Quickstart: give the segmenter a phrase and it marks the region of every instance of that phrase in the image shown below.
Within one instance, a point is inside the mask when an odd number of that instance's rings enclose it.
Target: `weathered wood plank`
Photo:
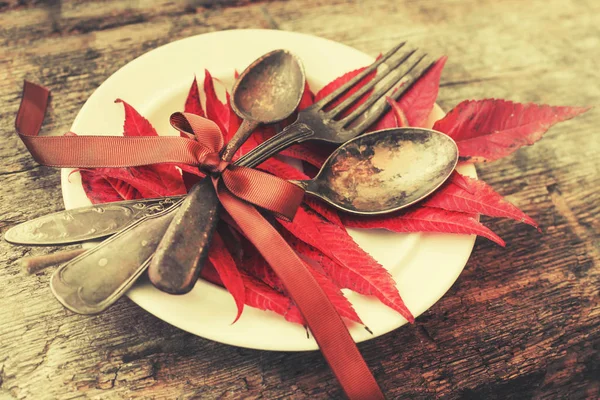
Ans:
[[[440,104],[447,110],[466,98],[499,97],[517,101],[572,105],[600,105],[598,50],[600,46],[600,5],[593,1],[534,1],[530,2],[456,1],[330,1],[304,0],[291,2],[207,1],[54,1],[54,9],[34,1],[0,1],[0,127],[1,232],[22,221],[62,208],[58,170],[35,165],[11,130],[23,77],[51,86],[55,95],[43,132],[56,135],[67,131],[77,111],[96,87],[121,66],[150,49],[180,38],[215,30],[250,27],[283,29],[308,33],[339,41],[375,55],[403,37],[449,59],[440,92]],[[542,141],[507,158],[478,168],[480,177],[542,224],[543,234],[510,221],[482,219],[508,242],[505,250],[481,238],[465,270],[450,292],[412,325],[359,346],[389,398],[597,398],[600,388],[600,309],[599,305],[600,263],[600,162],[599,111],[595,108],[583,116],[552,128]],[[264,352],[230,347],[189,335],[153,317],[125,298],[101,316],[83,317],[67,312],[53,298],[48,288],[49,271],[26,277],[16,263],[21,256],[57,250],[12,246],[0,241],[0,399],[213,398],[341,398],[341,391],[319,353]]]

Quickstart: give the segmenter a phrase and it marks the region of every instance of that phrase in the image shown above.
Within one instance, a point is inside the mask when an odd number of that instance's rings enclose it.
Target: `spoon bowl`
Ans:
[[[358,137],[345,143],[332,153],[323,165],[317,176],[311,180],[298,182],[307,192],[324,200],[337,208],[350,213],[364,215],[373,215],[393,212],[411,205],[425,198],[445,182],[455,168],[458,161],[458,149],[455,142],[445,134],[433,130],[421,128],[394,128],[375,132]]]
[[[302,96],[305,83],[305,77],[302,65],[296,56],[286,50],[275,50],[263,56],[248,67],[236,81],[232,89],[232,99],[231,106],[238,116],[244,119],[258,121],[264,124],[269,124],[277,122],[287,117],[296,109]]]

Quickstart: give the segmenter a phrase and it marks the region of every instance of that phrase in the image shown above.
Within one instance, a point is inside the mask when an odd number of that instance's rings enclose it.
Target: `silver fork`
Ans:
[[[154,284],[163,290],[173,293],[184,293],[191,290],[197,279],[209,248],[211,236],[216,226],[220,207],[210,180],[205,180],[206,184],[196,184],[197,190],[164,211],[143,217],[120,231],[97,246],[60,267],[51,278],[51,287],[54,294],[64,306],[77,313],[94,314],[102,311],[111,305],[129,289],[152,261],[150,276]],[[350,81],[310,107],[300,112],[297,121],[236,161],[235,165],[253,167],[280,151],[294,144],[310,140],[320,140],[333,143],[342,143],[364,132],[389,108],[384,95],[397,99],[434,63],[425,53],[414,49],[405,49],[405,43],[401,43],[376,61]],[[399,53],[385,71],[375,77],[367,84],[332,109],[326,108],[390,58]],[[376,89],[363,104],[346,116],[341,115],[371,89]],[[200,210],[201,214],[186,214],[171,223],[178,207]],[[193,231],[180,231],[183,224]],[[157,251],[161,238],[165,245]]]
[[[382,64],[405,47],[406,43],[401,43],[380,58],[370,66],[344,85],[309,107],[299,112],[297,120],[275,136],[271,138],[254,151],[248,153],[237,161],[236,165],[247,166],[256,166],[273,155],[292,145],[309,140],[317,140],[339,144],[343,143],[363,133],[385,112],[389,109],[389,105],[384,97],[386,93],[392,98],[396,100],[406,92],[410,87],[433,63],[425,53],[415,49],[407,49],[392,63],[385,72],[378,75],[352,95],[329,111],[327,107],[351,89],[367,76],[373,72]],[[364,102],[348,115],[340,119],[341,115],[381,81],[385,81]],[[404,83],[400,88],[396,86],[400,83]]]

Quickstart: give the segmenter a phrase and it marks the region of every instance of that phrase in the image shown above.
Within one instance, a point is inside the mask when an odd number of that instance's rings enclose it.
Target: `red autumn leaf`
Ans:
[[[211,246],[208,256],[209,260],[216,270],[225,287],[231,294],[236,304],[238,311],[234,324],[239,318],[243,310],[245,299],[245,294],[244,283],[235,262],[224,243],[218,232],[215,232],[212,239]]]
[[[349,72],[339,77],[325,86],[315,95],[314,102],[317,102],[325,97],[346,83],[366,69],[368,67],[364,67]],[[355,85],[343,95],[329,105],[326,109],[332,109],[372,80],[376,76],[376,71],[373,72],[364,77],[359,83]],[[339,117],[343,117],[349,114],[367,99],[371,93],[372,89],[366,93]]]
[[[422,76],[405,92],[397,102],[392,99],[388,99],[392,109],[379,119],[368,131],[373,131],[397,127],[408,126],[424,127],[433,108],[438,94],[441,73],[448,57],[442,57]]]
[[[226,92],[226,104],[229,111],[228,132],[224,133],[225,138],[225,142],[230,141],[237,131],[242,123],[242,119],[235,113],[231,105],[231,98],[228,92]]]
[[[355,322],[362,323],[351,304],[343,295],[339,288],[332,283],[323,273],[319,273],[315,268],[305,261],[305,265],[317,281],[336,309],[341,316]],[[286,290],[281,281],[261,255],[256,251],[250,253],[249,257],[244,259],[244,270],[249,274],[258,279],[273,289],[286,294]]]
[[[196,77],[194,75],[194,79],[188,93],[184,106],[184,112],[196,114],[205,117],[205,114],[201,104],[200,96]],[[199,172],[198,168],[190,166],[178,165],[182,170],[182,176],[186,189],[189,191],[193,185],[199,181],[203,175]],[[180,137],[188,137],[188,134],[180,132]]]
[[[157,197],[181,194],[186,194],[186,189],[181,174],[174,165],[164,164],[144,166],[132,168],[108,168],[80,169],[84,190],[90,200],[94,203]],[[130,105],[121,99],[117,99],[115,103],[123,103],[125,115],[123,130],[124,136],[159,136],[147,119],[142,116]]]
[[[205,114],[201,104],[200,96],[196,77],[194,75],[194,79],[188,93],[185,103],[184,108],[184,112],[188,113],[192,113],[200,116],[205,117]],[[186,134],[181,133],[182,136]]]
[[[424,206],[441,208],[445,210],[463,212],[473,214],[482,214],[494,217],[505,217],[529,224],[537,228],[538,224],[515,206],[506,200],[483,181],[460,175],[461,174],[455,173],[451,180],[424,202]],[[460,185],[464,185],[465,182],[468,186],[469,190],[464,190]],[[455,184],[455,181],[459,182],[459,185]]]
[[[131,168],[130,169],[133,175],[137,175],[142,179],[144,179],[166,188],[162,195],[172,195],[185,194],[187,191],[181,174],[173,164],[155,164],[153,165]],[[122,103],[125,111],[124,132],[124,136],[158,136],[157,132],[147,119],[142,116],[130,105],[121,99],[118,99],[114,102]]]
[[[450,178],[448,179],[454,184],[458,186],[462,189],[472,194],[474,193],[474,192],[469,184],[466,179],[466,176],[464,176],[459,173],[455,170],[454,170]]]
[[[433,129],[446,133],[456,141],[461,157],[472,162],[497,160],[512,153],[522,146],[530,145],[539,140],[550,127],[559,122],[567,120],[585,112],[590,108],[578,107],[556,107],[545,105],[515,103],[510,101],[490,99],[473,101],[464,101],[459,104],[442,119],[436,122]]]
[[[459,212],[445,210],[437,208],[420,206],[408,211],[395,214],[391,216],[357,217],[342,216],[343,221],[346,226],[356,228],[375,229],[379,228],[397,232],[432,232],[465,234],[473,234],[485,237],[504,247],[506,243],[492,231],[480,223],[470,214]]]
[[[287,321],[304,325],[305,321],[297,308],[289,298],[278,292],[242,271],[240,274],[244,284],[245,292],[245,304],[249,306],[263,310],[273,311],[283,316]],[[201,278],[218,286],[225,287],[213,265],[208,261],[201,272]]]
[[[245,240],[244,246],[244,255],[242,267],[247,273],[262,281],[270,287],[280,292],[284,292],[284,287],[282,282],[259,252],[253,246],[249,241]]]
[[[185,193],[185,191],[178,193],[173,193],[170,187],[165,187],[161,178],[158,173],[149,166],[132,168],[109,168],[79,169],[82,179],[82,184],[86,193],[92,202],[97,203],[113,201],[129,200],[143,198],[153,198]]]
[[[216,93],[214,86],[214,82],[212,77],[208,70],[205,70],[204,89],[206,97],[205,107],[206,109],[206,117],[216,123],[221,130],[221,132],[226,136],[229,132],[229,125],[230,111],[228,106],[220,101]]]
[[[86,195],[94,205],[96,204],[127,200],[139,199],[144,197],[134,187],[121,180],[104,175],[101,171],[80,169],[78,170],[81,175],[82,185]]]
[[[125,116],[123,128],[123,132],[124,136],[158,136],[158,134],[154,128],[147,119],[142,116],[130,105],[126,102],[118,98],[114,103],[121,103],[124,107]]]
[[[340,288],[348,288],[362,294],[376,296],[380,301],[401,314],[409,321],[414,321],[414,317],[406,307],[399,294],[394,281],[389,272],[367,253],[358,246],[343,228],[330,223],[310,211],[300,208],[297,213],[293,222],[279,221],[284,228],[298,239],[322,252],[326,257],[321,260],[324,270]],[[328,257],[331,262],[326,262]]]
[[[376,121],[374,125],[371,126],[368,130],[368,132],[372,132],[387,129],[398,127],[396,115],[395,117],[393,110],[391,110],[385,114]]]
[[[427,72],[416,81],[412,86],[397,102],[403,112],[406,116],[409,126],[423,127],[427,121],[437,98],[441,73],[444,67],[447,57],[443,56],[433,66],[429,68]]]
[[[304,262],[305,265],[311,273],[332,304],[333,304],[337,312],[340,316],[357,323],[364,325],[362,321],[347,298],[343,294],[338,286],[337,286],[324,274],[316,271],[308,262]]]
[[[304,319],[295,305],[289,298],[271,288],[263,283],[243,272],[241,272],[242,277],[246,291],[246,304],[250,306],[263,310],[273,311],[283,316],[287,321],[300,324],[305,325]]]
[[[304,204],[306,205],[330,222],[334,224],[340,226],[344,226],[336,210],[331,206],[327,204],[322,201],[310,196],[306,196],[304,199]]]
[[[209,260],[208,259],[205,265],[202,269],[200,274],[201,278],[209,282],[219,286],[224,287],[224,285],[216,270]]]

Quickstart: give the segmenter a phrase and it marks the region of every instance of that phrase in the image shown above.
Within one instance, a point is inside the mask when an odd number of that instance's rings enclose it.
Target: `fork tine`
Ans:
[[[366,69],[357,75],[348,82],[337,89],[322,99],[310,106],[318,109],[322,109],[328,104],[333,101],[346,92],[354,86],[365,77],[377,69],[379,65],[380,65],[388,59],[400,49],[404,46],[406,42],[401,42],[377,60]]]
[[[410,68],[399,76],[392,85],[386,85],[388,88],[382,88],[369,97],[367,101],[362,104],[348,116],[340,121],[340,127],[346,128],[359,117],[364,114],[365,118],[349,130],[357,134],[361,133],[371,125],[385,112],[389,109],[389,105],[383,96],[391,90],[393,90],[394,86],[403,78],[408,75],[407,81],[393,92],[388,95],[396,100],[408,90],[435,62],[424,54]]]
[[[363,97],[365,93],[374,88],[376,84],[386,77],[395,72],[397,68],[413,55],[418,49],[410,49],[404,52],[401,56],[392,63],[387,70],[379,74],[367,84],[363,86],[356,92],[347,98],[333,109],[325,113],[327,118],[334,119],[349,108],[354,103],[359,99]]]

